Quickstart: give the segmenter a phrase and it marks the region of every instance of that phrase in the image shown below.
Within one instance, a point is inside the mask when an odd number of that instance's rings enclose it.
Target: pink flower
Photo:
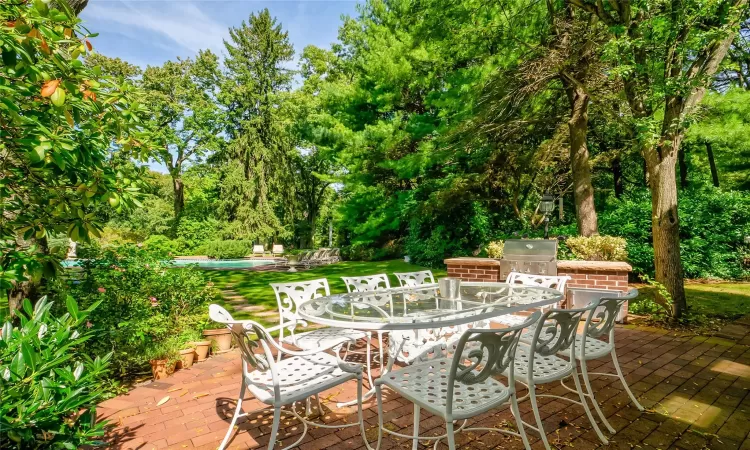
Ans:
[[[98,290],[98,292],[103,293],[107,292],[105,291],[107,290],[103,287],[99,287]]]
[[[151,305],[153,307],[155,307],[159,305],[158,300],[154,297],[150,297]]]
[[[93,324],[89,321],[86,322],[86,327],[89,328],[93,327]]]

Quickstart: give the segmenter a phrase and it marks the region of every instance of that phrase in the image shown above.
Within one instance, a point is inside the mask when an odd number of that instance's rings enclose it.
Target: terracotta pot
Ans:
[[[187,349],[179,351],[180,357],[180,361],[177,362],[178,368],[182,369],[183,368],[188,368],[192,366],[194,361],[195,355],[195,350],[191,348]]]
[[[158,380],[163,379],[168,377],[171,372],[173,372],[174,367],[168,367],[169,360],[150,360],[151,367],[154,380]]]
[[[203,330],[203,336],[207,339],[214,343],[217,348],[219,353],[222,353],[230,350],[232,343],[232,338],[231,331],[227,328],[223,328],[219,329]]]
[[[199,362],[203,361],[207,359],[209,350],[211,345],[211,341],[200,341],[192,343],[195,345],[195,350],[196,360]]]

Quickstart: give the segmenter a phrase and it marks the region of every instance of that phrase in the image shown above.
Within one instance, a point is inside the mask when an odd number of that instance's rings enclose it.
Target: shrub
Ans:
[[[488,244],[486,251],[488,257],[497,259],[502,258],[503,254],[504,246],[504,241],[493,241]]]
[[[0,331],[0,434],[0,448],[12,447],[3,439],[10,438],[16,448],[78,448],[86,444],[98,444],[93,439],[103,436],[106,422],[96,422],[95,405],[104,398],[105,390],[102,386],[111,354],[91,359],[82,352],[94,333],[83,326],[97,307],[97,302],[80,311],[72,297],[67,299],[67,313],[55,318],[49,313],[52,305],[44,296],[33,308],[28,298],[23,304],[23,311],[19,311],[20,326],[15,327],[7,321]]]
[[[207,305],[217,294],[203,272],[195,266],[176,268],[164,259],[164,255],[131,245],[103,250],[92,258],[82,262],[82,272],[69,283],[70,292],[85,306],[101,302],[101,306],[90,316],[89,320],[98,338],[89,344],[89,353],[96,355],[114,351],[113,366],[118,377],[130,377],[148,370],[148,359],[144,352],[166,344],[167,340],[188,330],[203,330],[207,321]]]
[[[204,220],[196,220],[190,217],[182,217],[178,224],[176,232],[177,240],[181,243],[180,251],[185,254],[197,254],[196,251],[216,237],[219,233],[220,227],[220,222],[212,218],[208,218]]]
[[[154,252],[166,254],[178,254],[180,247],[178,240],[173,240],[164,235],[150,235],[143,243],[143,247]]]
[[[623,261],[627,260],[627,242],[624,238],[612,236],[596,235],[591,237],[577,236],[566,239],[566,245],[576,258],[591,261]]]
[[[218,259],[235,259],[242,258],[252,253],[253,245],[252,241],[230,240],[224,241],[212,241],[206,244],[205,249],[206,257]]]

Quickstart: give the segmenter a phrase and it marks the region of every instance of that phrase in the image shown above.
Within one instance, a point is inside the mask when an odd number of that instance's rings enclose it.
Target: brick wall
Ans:
[[[483,258],[465,258],[451,258],[444,261],[446,263],[449,277],[458,278],[464,281],[478,281],[495,282],[499,281],[500,268],[500,264],[498,260]]]
[[[558,275],[567,275],[572,278],[567,285],[570,288],[587,288],[626,291],[628,290],[628,274],[632,271],[632,267],[628,264],[624,262],[598,261],[558,261],[557,265],[558,271]]]

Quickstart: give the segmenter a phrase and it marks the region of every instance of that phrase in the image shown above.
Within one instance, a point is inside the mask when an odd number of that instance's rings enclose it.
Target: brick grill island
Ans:
[[[628,291],[628,276],[632,269],[631,265],[625,262],[605,261],[557,260],[557,271],[560,276],[567,275],[571,278],[566,287],[573,288],[604,289],[624,292]],[[467,257],[460,257],[443,260],[447,266],[448,276],[458,278],[465,281],[494,282],[500,282],[505,280],[500,279],[500,261],[495,259]],[[624,310],[625,316],[628,310]]]

